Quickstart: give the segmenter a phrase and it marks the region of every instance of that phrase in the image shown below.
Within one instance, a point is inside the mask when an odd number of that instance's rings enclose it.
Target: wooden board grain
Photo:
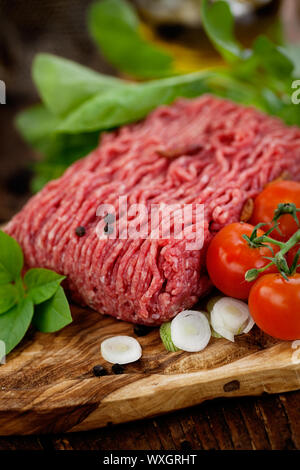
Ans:
[[[255,327],[250,334],[239,336],[234,344],[222,339],[212,339],[208,347],[201,353],[167,353],[160,340],[158,329],[139,339],[143,349],[143,355],[140,361],[126,366],[125,374],[113,375],[110,365],[102,360],[100,353],[100,344],[103,339],[116,334],[134,335],[133,325],[100,315],[88,309],[72,306],[74,323],[56,334],[46,334],[30,331],[19,347],[8,356],[6,364],[0,366],[0,435],[49,433],[82,431],[102,427],[112,423],[119,423],[153,416],[190,406],[218,397],[231,396],[258,395],[264,392],[274,393],[300,389],[300,343],[280,342],[265,335]],[[103,377],[94,377],[92,369],[95,364],[104,364],[110,373]]]

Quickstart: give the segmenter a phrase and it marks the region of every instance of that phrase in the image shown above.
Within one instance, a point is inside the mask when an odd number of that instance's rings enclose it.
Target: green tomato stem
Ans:
[[[286,243],[275,240],[268,236],[257,237],[262,243],[266,243],[266,242],[274,244],[280,246],[281,250],[275,255],[274,260],[269,263],[265,266],[259,269],[251,269],[246,272],[245,276],[245,280],[249,282],[253,281],[257,278],[259,274],[265,271],[273,265],[279,265],[280,261],[286,253],[298,243],[300,242],[300,228],[290,238]],[[291,275],[291,272],[285,272],[285,274]],[[284,267],[280,270],[283,271]],[[254,242],[255,244],[255,239]]]
[[[284,245],[280,252],[283,256],[285,254],[298,243],[299,243],[300,239],[300,229],[298,229],[290,238]]]
[[[272,244],[276,245],[282,248],[285,247],[286,244],[283,242],[281,242],[277,240],[271,238],[271,237],[263,235],[264,236],[258,237],[264,242],[268,242]]]

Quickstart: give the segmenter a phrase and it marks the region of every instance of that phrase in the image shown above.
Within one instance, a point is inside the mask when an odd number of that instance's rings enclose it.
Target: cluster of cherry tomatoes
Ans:
[[[207,257],[207,269],[213,284],[226,295],[239,299],[248,300],[250,313],[258,326],[265,332],[276,338],[287,340],[300,339],[300,271],[299,267],[285,276],[280,273],[276,264],[272,264],[253,281],[249,282],[245,280],[245,273],[251,269],[261,269],[270,264],[270,258],[280,251],[286,242],[300,229],[300,218],[297,214],[299,226],[291,214],[282,215],[278,223],[279,230],[275,229],[270,234],[275,243],[267,246],[252,247],[242,235],[246,235],[250,238],[256,225],[260,223],[265,224],[257,230],[257,236],[262,236],[272,225],[275,211],[280,203],[292,203],[300,209],[300,183],[289,181],[280,181],[269,184],[255,199],[253,212],[249,223],[234,223],[224,227],[212,240],[208,248]],[[296,244],[285,255],[286,263],[291,266],[299,249],[300,245]]]

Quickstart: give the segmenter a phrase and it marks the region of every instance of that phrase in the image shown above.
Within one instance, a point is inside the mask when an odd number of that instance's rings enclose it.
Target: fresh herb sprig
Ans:
[[[299,107],[292,104],[291,96],[294,91],[291,86],[294,79],[298,78],[300,50],[298,45],[274,44],[267,36],[259,36],[250,48],[244,48],[234,36],[234,18],[227,3],[219,1],[212,4],[207,0],[201,1],[201,20],[207,35],[226,63],[224,67],[184,74],[174,66],[176,62],[170,53],[146,40],[143,36],[138,18],[132,6],[124,0],[104,0],[93,3],[88,12],[88,28],[92,37],[106,58],[121,72],[140,79],[153,79],[146,82],[133,82],[103,75],[73,62],[50,54],[38,54],[33,63],[32,76],[43,103],[21,113],[17,118],[17,126],[22,135],[43,158],[34,165],[35,175],[32,190],[37,191],[49,180],[60,176],[71,163],[89,153],[98,143],[99,133],[141,119],[157,106],[170,103],[180,96],[192,98],[208,92],[247,105],[254,106],[272,115],[279,116],[288,124],[300,125]]]
[[[284,204],[279,204],[274,213],[273,224],[264,235],[257,236],[257,230],[266,224],[260,223],[256,225],[250,237],[243,235],[243,237],[252,248],[258,248],[264,246],[269,248],[274,256],[270,257],[264,257],[271,262],[259,269],[254,268],[249,270],[245,273],[245,280],[249,282],[256,280],[258,276],[272,266],[275,265],[282,276],[287,280],[289,276],[292,276],[300,265],[298,263],[300,256],[300,250],[297,251],[292,264],[288,266],[285,256],[292,248],[300,242],[300,228],[290,237],[288,241],[284,242],[274,239],[270,236],[273,231],[280,229],[280,224],[278,221],[282,215],[289,214],[296,222],[299,227],[299,221],[296,215],[300,210],[292,203],[288,203]],[[275,254],[270,244],[278,246],[281,249]]]
[[[31,323],[40,331],[46,333],[57,331],[72,322],[70,308],[63,289],[60,284],[65,277],[60,275],[53,271],[41,268],[30,268],[23,277],[24,258],[21,247],[14,239],[4,232],[0,230],[0,339],[5,346],[6,355],[15,348],[25,335]]]
[[[88,12],[88,28],[91,35],[95,42],[100,48],[102,53],[107,59],[112,64],[119,70],[134,77],[145,79],[151,79],[169,76],[175,73],[173,64],[174,58],[168,52],[146,40],[141,33],[140,22],[133,6],[126,1],[112,0],[103,0],[99,2],[92,4]]]

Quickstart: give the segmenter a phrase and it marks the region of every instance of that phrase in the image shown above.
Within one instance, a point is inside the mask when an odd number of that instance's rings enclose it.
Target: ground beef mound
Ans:
[[[6,227],[6,231],[18,240],[23,248],[27,265],[50,268],[67,276],[69,291],[74,299],[99,311],[130,322],[145,324],[159,324],[171,318],[183,309],[191,307],[210,289],[210,282],[205,271],[205,250],[213,234],[225,225],[238,220],[245,201],[260,192],[265,185],[287,170],[293,179],[300,179],[300,129],[287,127],[279,120],[265,115],[254,109],[240,106],[231,102],[207,95],[195,100],[178,100],[171,106],[160,106],[143,121],[103,135],[99,147],[85,158],[72,165],[60,179],[51,182],[24,207]],[[110,204],[117,209],[120,194],[127,197],[128,204],[141,203],[148,205],[162,203],[205,204],[204,245],[202,250],[186,250],[186,240],[170,239],[112,239],[108,236],[102,240],[96,235],[96,228],[100,224],[95,210],[101,204]],[[190,227],[193,233],[193,220]]]

